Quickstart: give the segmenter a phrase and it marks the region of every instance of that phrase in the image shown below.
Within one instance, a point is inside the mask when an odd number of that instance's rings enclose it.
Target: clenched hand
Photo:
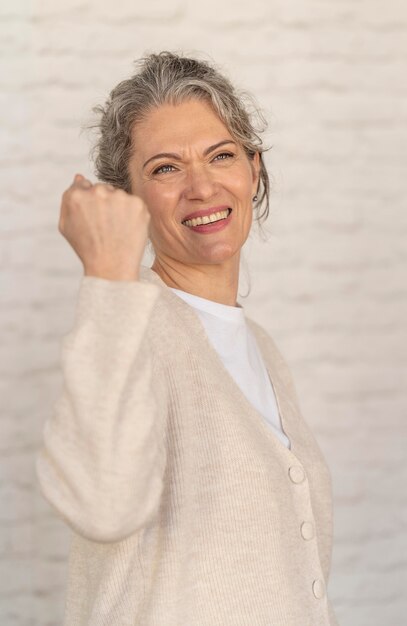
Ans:
[[[81,175],[77,173],[71,186],[63,193],[58,228],[73,248],[83,263],[85,276],[94,276],[111,280],[138,280],[140,266],[148,236],[148,228],[151,216],[143,199],[104,183],[93,184]]]

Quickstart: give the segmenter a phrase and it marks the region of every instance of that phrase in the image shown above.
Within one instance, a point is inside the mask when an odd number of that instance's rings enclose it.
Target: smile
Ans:
[[[232,211],[230,208],[225,210],[221,211],[205,216],[183,221],[182,224],[187,225],[185,226],[193,227],[212,223],[217,222],[221,220],[227,219]]]

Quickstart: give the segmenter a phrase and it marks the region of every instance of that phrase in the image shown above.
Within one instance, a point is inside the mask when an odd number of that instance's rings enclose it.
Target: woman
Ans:
[[[268,179],[262,158],[263,147],[240,98],[229,81],[207,63],[165,52],[144,58],[137,73],[113,89],[105,107],[100,107],[100,138],[96,147],[97,185],[78,175],[63,197],[59,227],[82,261],[84,269],[74,327],[64,338],[62,356],[65,389],[44,429],[44,444],[37,458],[37,473],[45,497],[73,530],[65,621],[65,626],[333,626],[337,624],[326,590],[330,566],[333,528],[330,473],[316,440],[302,417],[290,373],[272,338],[247,316],[237,300],[240,251],[250,232],[254,210],[268,201]],[[148,236],[156,256],[151,268],[140,265]]]

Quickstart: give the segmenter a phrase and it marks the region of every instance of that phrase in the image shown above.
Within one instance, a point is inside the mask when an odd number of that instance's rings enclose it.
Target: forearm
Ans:
[[[63,339],[62,364],[64,379],[63,391],[55,407],[53,416],[47,420],[44,429],[44,444],[37,457],[36,467],[43,494],[76,532],[96,541],[115,541],[129,535],[146,523],[158,506],[165,464],[164,427],[165,418],[159,410],[153,390],[152,363],[146,339],[146,331],[152,309],[160,293],[156,286],[137,282],[122,283],[85,277],[81,285],[74,329]]]

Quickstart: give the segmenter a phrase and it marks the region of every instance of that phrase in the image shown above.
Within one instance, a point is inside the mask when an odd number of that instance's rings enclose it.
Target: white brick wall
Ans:
[[[315,433],[331,467],[335,500],[335,537],[330,592],[341,626],[403,626],[407,612],[406,393],[406,362],[407,274],[406,270],[407,8],[404,0],[262,0],[150,1],[119,0],[4,0],[0,5],[1,270],[0,311],[2,350],[0,391],[2,396],[0,500],[0,622],[2,626],[54,626],[61,625],[70,534],[43,499],[35,482],[33,462],[45,421],[60,390],[59,354],[61,335],[70,330],[82,266],[57,229],[60,195],[78,170],[92,178],[87,137],[79,132],[93,105],[103,101],[109,89],[132,72],[132,61],[145,53],[165,49],[207,54],[239,85],[253,91],[271,123],[267,138],[273,147],[266,157],[274,183],[266,243],[253,234],[246,244],[240,294],[246,293],[248,264],[253,291],[244,304],[248,313],[272,332],[292,368],[304,414]]]

